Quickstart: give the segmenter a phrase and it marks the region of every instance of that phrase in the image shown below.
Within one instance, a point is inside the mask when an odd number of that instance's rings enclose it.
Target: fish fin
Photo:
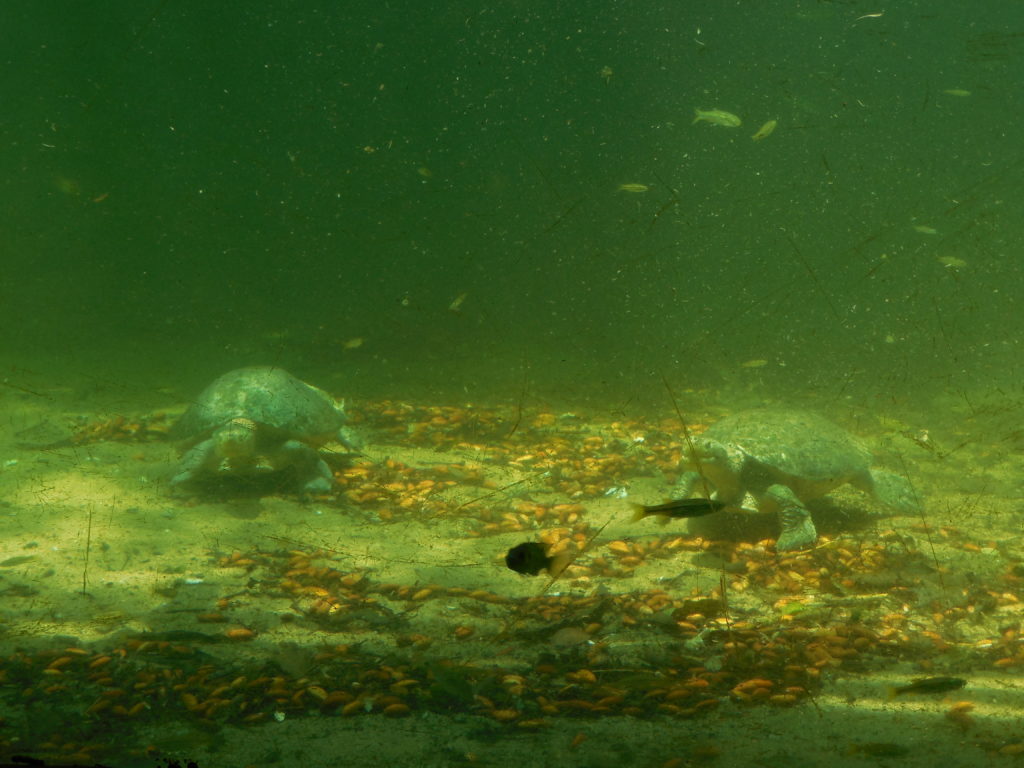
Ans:
[[[666,515],[658,515],[657,522],[659,526],[667,526],[671,522],[672,518],[670,515],[664,514]]]
[[[550,558],[546,569],[551,577],[554,579],[559,577],[571,563],[573,559],[573,555],[568,552],[563,552]]]
[[[647,514],[645,506],[641,504],[630,502],[629,506],[633,514],[632,518],[632,522],[637,522],[645,518]]]

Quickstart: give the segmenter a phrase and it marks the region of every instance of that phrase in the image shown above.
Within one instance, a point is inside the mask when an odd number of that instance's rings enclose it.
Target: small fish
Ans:
[[[949,256],[940,256],[936,258],[939,263],[948,268],[956,270],[967,266],[967,262],[964,260],[957,257]]]
[[[950,89],[946,89],[942,92],[948,95],[959,97],[967,97],[971,95],[971,91],[963,89],[955,88]]]
[[[739,127],[741,124],[741,119],[736,115],[727,111],[716,109],[707,110],[695,109],[695,117],[693,124],[701,121],[705,121],[715,125],[727,127]]]
[[[508,568],[518,573],[528,575],[536,575],[545,571],[552,577],[557,577],[570,563],[572,559],[570,553],[563,553],[553,556],[548,555],[548,549],[545,545],[535,542],[524,542],[509,549],[505,556],[505,563]]]
[[[468,294],[464,292],[460,294],[452,301],[448,307],[449,311],[457,313],[461,311],[462,305],[466,298],[467,298]]]
[[[752,140],[759,141],[771,135],[777,127],[777,120],[773,119],[764,123],[758,131],[752,136]]]
[[[360,348],[363,344],[365,340],[361,337],[355,337],[348,340],[343,343],[343,349],[348,350],[352,350]]]
[[[908,685],[896,687],[890,690],[890,698],[905,694],[939,694],[957,690],[964,687],[968,681],[962,678],[943,676],[918,678]]]
[[[757,368],[764,367],[769,362],[765,359],[753,359],[745,362],[741,364],[741,367],[746,368]]]
[[[698,517],[707,515],[728,507],[726,503],[720,501],[702,498],[690,498],[670,501],[655,505],[644,505],[631,502],[630,507],[633,511],[633,522],[638,521],[649,516],[656,516],[660,518],[659,522],[664,525],[673,519]]]
[[[938,235],[938,230],[932,227],[925,225],[914,225],[913,229],[918,232],[923,234],[930,235]]]
[[[632,193],[646,193],[650,188],[646,185],[638,183],[624,183],[619,186],[617,190]]]

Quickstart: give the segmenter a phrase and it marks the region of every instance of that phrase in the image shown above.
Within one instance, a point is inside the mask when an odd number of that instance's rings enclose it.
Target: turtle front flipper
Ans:
[[[685,498],[689,498],[697,487],[701,480],[701,476],[697,472],[691,471],[687,471],[682,474],[670,492],[670,497],[676,499]]]
[[[765,498],[778,507],[777,514],[782,529],[775,546],[778,551],[805,549],[813,546],[817,538],[817,533],[809,511],[789,487],[778,484],[770,486],[765,493]]]
[[[298,440],[289,440],[282,444],[273,457],[273,464],[276,469],[293,468],[296,473],[297,480],[303,491],[307,493],[328,493],[334,488],[334,477],[329,467],[322,459],[317,451],[308,445]]]
[[[212,437],[197,444],[187,451],[179,461],[177,474],[171,479],[170,484],[176,486],[189,483],[206,473],[216,470],[221,462],[221,458],[216,449],[216,441]]]

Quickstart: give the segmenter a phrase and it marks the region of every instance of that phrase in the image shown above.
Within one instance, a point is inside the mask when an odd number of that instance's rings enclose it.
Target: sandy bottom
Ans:
[[[813,552],[779,555],[772,548],[775,522],[745,515],[704,536],[690,535],[684,522],[632,521],[626,500],[662,501],[682,449],[677,419],[652,422],[590,413],[394,401],[356,401],[349,410],[369,443],[363,457],[326,449],[339,489],[320,498],[299,498],[278,475],[174,493],[168,485],[178,454],[162,435],[185,404],[177,391],[105,394],[32,382],[2,390],[6,426],[0,456],[0,761],[22,753],[55,762],[135,766],[159,759],[192,759],[202,766],[342,765],[509,766],[851,765],[974,766],[1024,753],[1021,642],[1020,462],[1007,444],[985,445],[986,417],[950,419],[956,428],[885,418],[862,420],[855,427],[892,469],[909,471],[926,512],[906,517],[879,516],[868,498],[847,487],[812,505],[822,538]],[[504,552],[526,540],[578,555],[560,579],[523,576],[504,567]],[[966,679],[960,690],[890,697],[891,688],[931,675]],[[689,415],[694,433],[727,411]]]

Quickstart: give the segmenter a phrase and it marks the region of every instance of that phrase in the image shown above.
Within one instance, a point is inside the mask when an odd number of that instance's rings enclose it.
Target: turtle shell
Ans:
[[[820,416],[810,412],[769,409],[754,409],[730,415],[715,424],[703,435],[739,451],[765,468],[809,484],[836,487],[868,471],[872,460],[872,453],[851,435],[837,425]]]
[[[237,418],[245,418],[279,433],[282,440],[294,439],[318,446],[336,437],[338,430],[346,421],[343,411],[327,393],[296,378],[279,367],[248,367],[231,371],[219,377],[203,391],[172,428],[170,438],[192,444],[200,442],[220,427]]]

